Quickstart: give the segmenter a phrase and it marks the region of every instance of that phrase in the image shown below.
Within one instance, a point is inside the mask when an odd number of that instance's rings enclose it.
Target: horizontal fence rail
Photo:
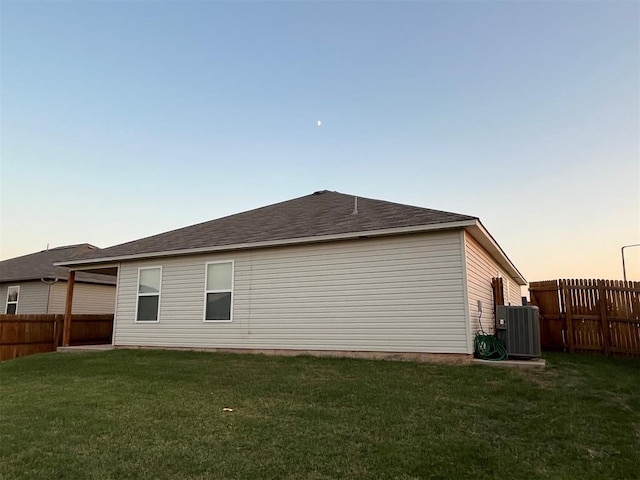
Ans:
[[[540,308],[541,338],[542,348],[549,350],[562,350],[572,352],[596,352],[611,356],[629,356],[640,357],[640,282],[586,279],[560,280],[533,282],[529,286],[531,304]]]
[[[55,351],[61,343],[64,314],[18,315],[12,315],[0,314],[0,361],[33,354]],[[113,322],[114,314],[74,314],[71,318],[71,345],[111,344],[112,340]]]

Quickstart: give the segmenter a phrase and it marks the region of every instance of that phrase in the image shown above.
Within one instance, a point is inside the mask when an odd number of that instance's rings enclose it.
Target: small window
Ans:
[[[141,322],[159,322],[159,313],[161,282],[162,271],[161,267],[152,267],[150,268],[139,268],[137,299],[137,310],[136,321]]]
[[[206,264],[205,297],[205,321],[232,321],[233,279],[234,265],[232,260],[227,262],[216,262]]]
[[[7,291],[7,295],[5,313],[8,314],[16,314],[18,305],[20,286],[9,286]]]

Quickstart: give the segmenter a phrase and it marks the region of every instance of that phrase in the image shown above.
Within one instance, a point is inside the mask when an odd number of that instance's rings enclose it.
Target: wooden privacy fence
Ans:
[[[0,315],[0,361],[31,354],[55,351],[61,343],[64,314],[43,314],[41,315]],[[71,325],[71,345],[110,344],[112,340],[113,322],[113,314],[95,315],[73,314]]]
[[[599,352],[607,355],[640,356],[640,282],[604,280],[573,280],[532,281],[529,288],[531,304],[540,307],[541,344],[544,349],[574,352]]]

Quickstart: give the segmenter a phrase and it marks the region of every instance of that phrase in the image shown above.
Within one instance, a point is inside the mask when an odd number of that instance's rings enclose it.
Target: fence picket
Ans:
[[[0,316],[0,361],[26,355],[55,351],[60,343],[64,315],[59,314],[33,315],[1,315]],[[73,314],[72,319],[71,345],[81,345],[101,343],[111,343],[113,324],[113,314],[91,315]]]
[[[543,349],[567,349],[571,352],[599,352],[608,355],[640,356],[640,282],[593,279],[562,279],[558,281],[531,282],[530,286],[531,304],[540,307],[541,337]],[[556,334],[558,323],[561,335]]]
[[[611,332],[609,325],[607,316],[605,282],[599,279],[598,284],[598,292],[600,309],[601,323],[601,328],[602,342],[604,346],[605,355],[610,356]]]

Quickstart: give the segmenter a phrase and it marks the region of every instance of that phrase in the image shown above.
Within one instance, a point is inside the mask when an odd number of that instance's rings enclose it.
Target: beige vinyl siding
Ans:
[[[221,348],[290,349],[446,353],[468,353],[463,285],[462,240],[458,231],[432,233],[251,250],[123,263],[120,268],[114,344],[121,345]],[[204,287],[206,262],[234,260],[233,323],[204,323]],[[159,323],[135,323],[138,267],[162,266],[162,285]]]
[[[522,306],[522,286],[517,283],[513,278],[506,276],[505,278],[503,274],[503,280],[505,289],[504,294],[505,303],[511,305],[518,306]]]
[[[491,283],[493,278],[499,276],[503,277],[505,304],[522,305],[520,287],[514,279],[509,276],[506,272],[486,251],[482,246],[467,233],[463,232],[465,244],[466,272],[471,334],[471,339],[480,329],[478,306],[478,299],[482,302],[483,311],[481,319],[482,327],[487,333],[493,333],[494,327],[493,295]]]
[[[74,285],[74,292],[72,313],[77,314],[106,314],[113,313],[115,309],[116,286],[83,283],[77,282]],[[49,313],[53,314],[65,312],[65,308],[67,285],[67,281],[61,281],[52,285],[49,304]]]
[[[0,284],[0,301],[2,302],[0,308],[0,313],[5,314],[6,308],[7,290],[9,286],[19,286],[20,290],[18,299],[17,314],[47,314],[48,290],[48,285],[38,280],[34,281],[9,283],[4,283]]]

